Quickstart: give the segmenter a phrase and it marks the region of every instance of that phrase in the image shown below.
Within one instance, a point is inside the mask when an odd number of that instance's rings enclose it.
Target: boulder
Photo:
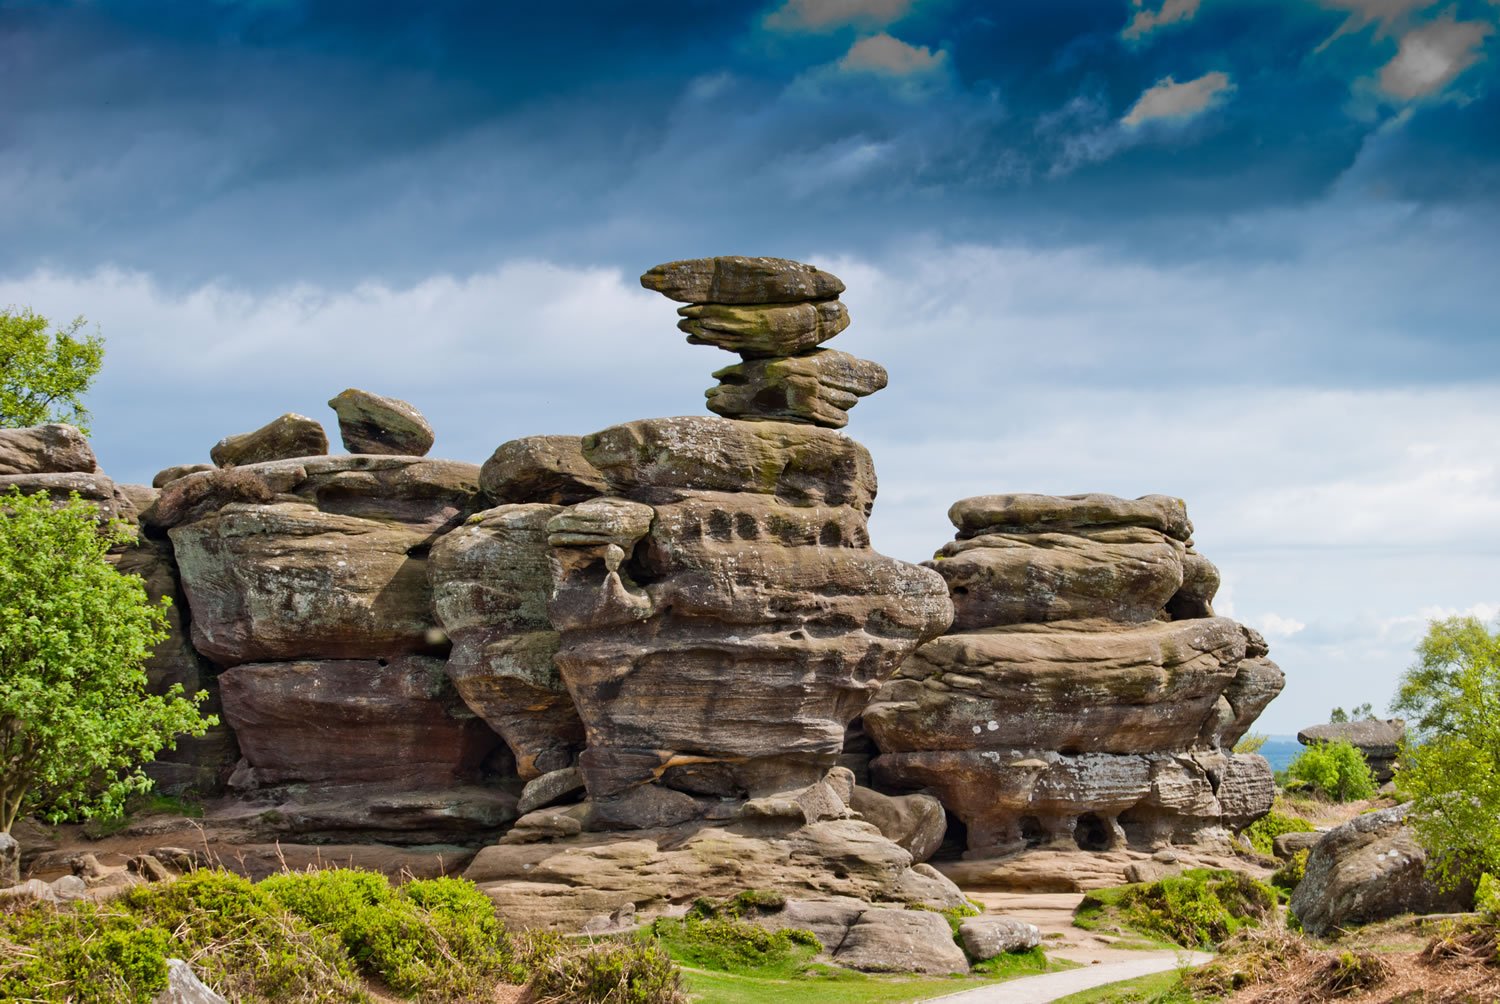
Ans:
[[[548,619],[547,604],[552,588],[547,523],[565,509],[555,504],[516,504],[483,511],[434,543],[427,563],[435,617],[453,643],[446,669],[467,705],[505,739],[514,754],[521,778],[530,779],[571,766],[583,743],[583,727],[554,662],[560,638]]]
[[[1302,729],[1297,736],[1298,742],[1305,746],[1320,742],[1346,741],[1360,750],[1378,781],[1383,784],[1393,778],[1401,744],[1405,735],[1405,721],[1400,719],[1370,720],[1315,725]]]
[[[688,343],[710,345],[737,353],[748,359],[792,356],[810,351],[849,327],[849,315],[844,305],[835,299],[811,302],[741,305],[694,303],[679,309],[679,329],[688,333]]]
[[[683,303],[744,304],[770,304],[833,299],[845,290],[844,284],[836,277],[813,266],[781,258],[721,256],[671,262],[655,266],[640,277],[642,286]]]
[[[1273,855],[1280,860],[1289,860],[1302,851],[1309,851],[1324,837],[1324,832],[1312,831],[1308,832],[1291,832],[1280,834],[1273,839]]]
[[[1444,891],[1426,877],[1426,856],[1406,822],[1409,804],[1361,815],[1323,835],[1309,853],[1304,877],[1293,892],[1290,908],[1307,932],[1320,937],[1333,931],[1409,913],[1414,914],[1450,912],[1468,909],[1472,900],[1473,888]]]
[[[492,843],[516,817],[514,793],[490,784],[452,784],[405,790],[388,781],[357,784],[297,784],[258,789],[236,812],[219,816],[222,822],[235,824],[256,840],[338,845],[373,842],[399,847],[431,847],[438,844],[437,853],[447,855],[455,868],[480,844]],[[320,859],[315,851],[304,856],[307,863],[338,861],[381,868],[393,877],[413,862],[409,854],[369,849],[365,851],[329,848]],[[259,783],[252,768],[245,768],[234,779],[252,787]],[[269,871],[280,870],[273,860]]]
[[[153,1004],[228,1004],[225,998],[212,990],[197,977],[188,963],[179,959],[168,959],[167,964],[167,985],[153,1000]]]
[[[743,420],[791,422],[839,429],[848,424],[848,411],[858,400],[885,387],[889,376],[880,365],[836,350],[820,349],[803,355],[750,360],[718,370],[712,375],[721,382],[706,392],[707,407],[718,415]]]
[[[862,913],[833,955],[836,962],[849,968],[870,972],[914,972],[940,974],[968,972],[968,962],[963,951],[954,942],[950,928],[942,915],[928,911],[881,908],[872,908]]]
[[[99,470],[94,452],[82,432],[71,425],[54,423],[13,429],[0,429],[0,476],[66,473],[96,474]]]
[[[910,853],[916,863],[928,860],[942,843],[946,833],[946,816],[941,803],[936,797],[920,793],[901,796],[888,795],[863,787],[854,787],[849,805],[862,818],[876,826],[882,834]]]
[[[211,460],[221,469],[278,460],[324,455],[328,453],[328,441],[322,426],[316,420],[293,413],[287,413],[255,431],[226,437],[218,442],[210,451]]]
[[[256,785],[313,782],[335,783],[380,782],[407,789],[451,786],[477,776],[481,766],[499,742],[498,737],[463,704],[447,678],[442,659],[410,657],[373,660],[306,661],[241,665],[227,671],[220,678],[225,716],[233,728]]]
[[[154,488],[160,489],[165,487],[169,484],[190,474],[211,471],[217,469],[213,464],[183,464],[170,466],[158,472],[153,478],[151,483]]]
[[[965,920],[959,926],[959,934],[968,955],[976,961],[984,961],[1006,953],[1027,951],[1038,946],[1041,940],[1041,930],[1033,924],[1010,918],[982,916]]]
[[[959,530],[958,539],[966,539],[990,533],[1041,533],[1109,527],[1141,527],[1155,530],[1174,539],[1186,541],[1191,537],[1192,527],[1182,500],[1162,495],[1150,495],[1131,500],[1098,493],[1064,496],[1012,493],[962,499],[949,508],[949,518]]]
[[[57,473],[0,475],[0,495],[6,494],[13,488],[26,495],[46,494],[57,504],[63,504],[74,494],[96,506],[101,524],[116,519],[132,524],[138,522],[139,514],[135,505],[116,483],[102,473]]]
[[[374,394],[350,387],[329,400],[328,404],[336,412],[342,441],[348,452],[356,454],[383,454],[409,456],[425,456],[434,443],[433,429],[420,412],[406,401]]]
[[[582,775],[576,767],[567,767],[540,775],[528,781],[518,800],[517,813],[525,814],[571,800],[572,796],[583,796],[584,786]]]
[[[560,435],[528,436],[501,444],[480,470],[480,486],[492,502],[498,505],[528,503],[571,505],[609,492],[602,475],[583,457],[581,437]]]

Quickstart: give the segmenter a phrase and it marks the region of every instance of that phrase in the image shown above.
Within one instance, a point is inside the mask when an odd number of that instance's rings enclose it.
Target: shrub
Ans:
[[[1299,851],[1283,864],[1272,876],[1270,880],[1271,885],[1289,896],[1305,876],[1306,864],[1310,851],[1304,849]]]
[[[1086,894],[1076,911],[1080,926],[1097,927],[1101,915],[1113,911],[1127,926],[1187,947],[1212,947],[1242,928],[1255,925],[1270,915],[1279,899],[1272,888],[1242,873],[1222,870],[1194,869],[1155,882],[1100,890]]]
[[[73,1001],[79,1004],[146,1004],[165,987],[170,940],[166,931],[141,925],[137,919],[125,912],[85,903],[68,909],[41,903],[0,916],[0,999],[10,1001],[33,1000]]]
[[[1337,740],[1332,742],[1319,742],[1308,747],[1287,767],[1290,778],[1303,781],[1339,803],[1369,798],[1375,793],[1375,780],[1361,751],[1346,740]]]
[[[535,975],[531,985],[538,1004],[679,1004],[685,1001],[680,975],[667,953],[653,942],[610,941],[592,945],[581,951],[559,954],[551,958]]]
[[[677,959],[694,967],[731,972],[760,971],[797,965],[822,951],[822,944],[812,932],[790,928],[772,931],[742,920],[704,917],[691,914],[682,918],[659,918],[652,923],[651,934]]]
[[[1273,854],[1275,838],[1287,833],[1298,832],[1312,832],[1316,828],[1303,818],[1277,812],[1273,810],[1242,830],[1241,834],[1257,852],[1269,856]]]

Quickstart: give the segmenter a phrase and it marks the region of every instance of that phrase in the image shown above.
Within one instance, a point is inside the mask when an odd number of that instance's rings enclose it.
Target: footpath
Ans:
[[[1212,955],[1199,952],[1133,952],[1136,958],[1087,966],[1079,969],[1024,978],[929,999],[947,1004],[1044,1004],[1072,994],[1121,981],[1171,970],[1181,965],[1200,966],[1212,960]]]

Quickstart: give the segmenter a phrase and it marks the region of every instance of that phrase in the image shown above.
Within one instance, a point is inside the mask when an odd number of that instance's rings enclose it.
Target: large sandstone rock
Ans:
[[[1405,721],[1400,719],[1332,723],[1310,726],[1299,731],[1297,739],[1304,746],[1322,742],[1346,741],[1360,750],[1378,781],[1383,783],[1392,779],[1405,733]]]
[[[46,494],[57,504],[66,503],[72,494],[77,494],[82,500],[93,504],[98,511],[101,524],[117,518],[133,525],[139,520],[138,509],[124,491],[111,479],[100,473],[62,472],[31,474],[0,475],[0,496],[14,488],[25,495]]]
[[[1408,913],[1420,914],[1468,909],[1473,894],[1470,887],[1445,893],[1426,877],[1426,856],[1405,821],[1409,806],[1403,805],[1359,816],[1325,834],[1308,855],[1305,875],[1293,893],[1290,908],[1305,930],[1320,937],[1332,931]]]
[[[84,435],[74,426],[58,423],[12,429],[0,429],[0,476],[65,473],[97,473],[99,469],[94,452]]]
[[[313,419],[293,413],[288,413],[251,432],[226,437],[218,442],[210,451],[211,458],[218,467],[226,468],[285,459],[323,455],[328,451],[327,437],[320,423]]]
[[[160,489],[177,480],[190,474],[216,470],[215,465],[207,464],[183,464],[170,466],[159,471],[153,478],[151,483],[154,488]]]
[[[931,911],[878,908],[865,911],[851,928],[833,957],[838,963],[850,968],[872,972],[964,973],[968,971],[968,962],[963,950],[954,943],[951,931],[944,917]]]
[[[836,277],[813,266],[781,258],[721,256],[672,262],[653,267],[641,277],[641,286],[683,303],[744,304],[790,303],[831,299],[844,292],[844,284]]]
[[[844,305],[836,300],[778,304],[728,305],[709,303],[696,303],[679,309],[679,329],[689,334],[688,343],[710,345],[740,354],[747,359],[797,355],[811,350],[845,330],[849,324],[849,315]]]
[[[546,524],[564,509],[554,504],[503,505],[477,514],[433,545],[428,570],[437,620],[453,642],[446,669],[466,703],[505,739],[514,754],[521,777],[529,779],[570,766],[583,744],[583,726],[553,661],[560,641],[546,614],[552,586]]]
[[[1039,946],[1042,932],[1035,925],[1012,918],[984,916],[965,920],[961,923],[959,933],[968,955],[977,961],[984,961],[1005,953],[1026,951]]]
[[[477,469],[472,465],[405,457],[354,456],[297,459],[189,475],[168,484],[143,520],[149,528],[169,531],[192,616],[192,639],[197,650],[220,665],[301,659],[381,658],[426,651],[442,642],[432,611],[426,566],[429,549],[444,532],[461,523],[478,505]]]
[[[1227,846],[1228,833],[1269,811],[1273,792],[1269,768],[1261,757],[1232,755],[1227,750],[1282,687],[1283,679],[1259,636],[1228,619],[1207,616],[1218,574],[1192,550],[1190,523],[1182,500],[1156,495],[1131,500],[1096,494],[1061,497],[1009,493],[961,500],[948,513],[959,534],[931,563],[953,592],[954,630],[914,652],[864,712],[862,726],[883,753],[870,764],[871,780],[897,790],[930,788],[966,827],[970,855],[1000,855],[1040,847],[1068,847],[1097,852],[1189,842]]]
[[[342,443],[349,452],[357,454],[381,454],[424,457],[434,443],[433,429],[420,412],[406,401],[374,394],[355,388],[348,388],[327,402],[337,415]]]
[[[921,793],[901,796],[888,795],[863,787],[853,787],[849,806],[862,818],[876,826],[882,834],[910,853],[914,861],[921,862],[928,860],[942,843],[946,832],[946,815],[938,798]]]
[[[603,478],[583,456],[581,437],[560,435],[528,436],[501,444],[481,468],[479,485],[495,504],[538,503],[570,505],[609,493]]]
[[[442,659],[407,656],[388,660],[305,661],[240,665],[220,676],[224,713],[234,730],[255,784],[385,782],[397,790],[450,786],[477,776],[482,764],[498,744],[498,737],[462,703],[446,676]],[[242,786],[253,781],[242,774]]]
[[[947,625],[950,608],[940,582],[932,572],[883,557],[870,549],[864,514],[874,491],[865,451],[834,433],[777,423],[744,424],[712,419],[670,419],[635,423],[584,438],[584,454],[628,501],[583,503],[554,518],[555,589],[548,610],[562,637],[556,661],[588,730],[589,746],[580,763],[593,796],[607,796],[651,780],[705,795],[761,794],[808,783],[832,765],[842,749],[845,727],[906,653]],[[747,481],[751,491],[722,490]]]

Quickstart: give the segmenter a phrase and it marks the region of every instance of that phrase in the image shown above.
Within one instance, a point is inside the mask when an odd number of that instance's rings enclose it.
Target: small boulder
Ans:
[[[153,1000],[153,1004],[228,1004],[225,998],[215,992],[199,980],[188,963],[179,959],[168,959],[167,987]]]
[[[230,468],[270,461],[326,455],[328,451],[328,440],[322,426],[316,420],[293,413],[287,413],[254,431],[226,437],[218,442],[209,453],[215,465],[221,468]]]
[[[968,963],[963,951],[954,943],[948,923],[942,915],[931,911],[882,908],[872,908],[861,915],[835,953],[834,960],[841,965],[866,972],[914,972],[940,974],[967,972]]]
[[[1273,839],[1273,853],[1276,858],[1287,861],[1303,850],[1311,850],[1324,837],[1324,832],[1314,831],[1306,832],[1292,832],[1280,834]]]
[[[1307,932],[1319,937],[1332,930],[1385,919],[1407,913],[1420,914],[1466,910],[1472,898],[1472,888],[1445,892],[1426,877],[1426,856],[1406,822],[1409,804],[1362,815],[1324,834],[1309,854],[1304,877],[1293,893],[1290,908]]]
[[[537,435],[509,441],[500,445],[480,470],[479,486],[496,504],[539,503],[570,505],[607,494],[609,490],[602,476],[582,455],[581,437],[562,435]]]
[[[190,474],[218,469],[212,464],[183,464],[170,466],[158,472],[153,478],[151,483],[152,487],[159,489]]]
[[[340,433],[344,446],[350,453],[425,456],[435,441],[433,429],[420,412],[408,402],[378,395],[350,387],[327,402],[338,416]]]
[[[979,917],[966,920],[960,925],[959,934],[970,957],[978,961],[983,961],[1005,953],[1027,951],[1038,946],[1041,940],[1041,932],[1035,925],[1014,919],[1001,917]]]
[[[576,767],[572,766],[543,774],[529,781],[523,789],[517,804],[517,811],[522,815],[569,800],[570,796],[583,790],[584,786],[582,775]]]
[[[850,807],[878,828],[883,835],[911,853],[914,862],[927,861],[942,843],[946,832],[947,818],[941,802],[935,796],[920,793],[902,796],[891,796],[862,787],[854,787]]]
[[[97,473],[99,469],[95,455],[88,441],[78,429],[66,424],[55,423],[14,429],[0,429],[0,475],[64,473]]]

